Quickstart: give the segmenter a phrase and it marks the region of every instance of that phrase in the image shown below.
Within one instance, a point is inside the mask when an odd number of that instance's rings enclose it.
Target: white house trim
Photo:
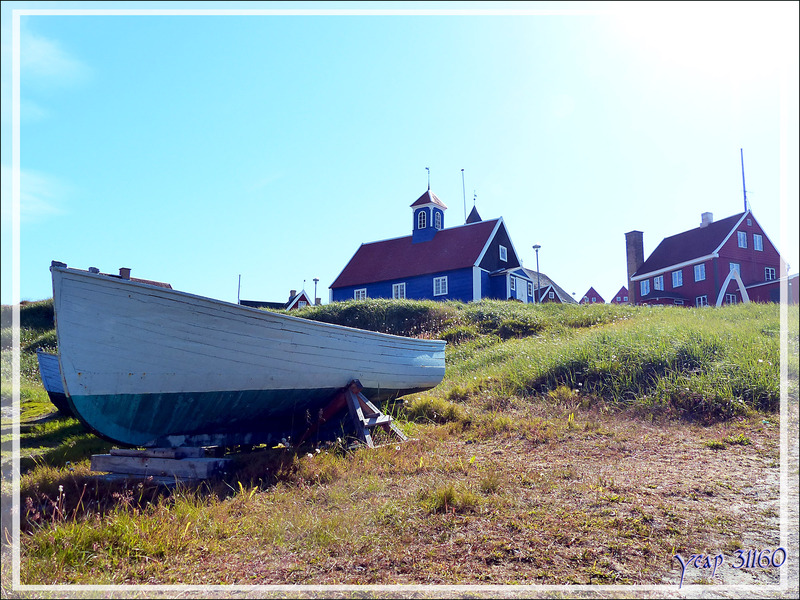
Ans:
[[[506,233],[508,237],[508,241],[510,248],[513,252],[519,263],[519,268],[522,268],[523,264],[522,258],[520,256],[515,247],[512,239],[507,227],[506,228]],[[504,223],[502,220],[502,217],[500,217],[499,220]],[[517,268],[516,266],[511,268]]]
[[[721,287],[716,303],[717,307],[721,306],[729,283],[733,279],[735,279],[739,287],[739,291],[741,292],[743,303],[749,303],[749,297],[744,284],[738,271],[739,270],[730,270],[730,271]]]
[[[481,275],[483,270],[476,266],[472,266],[472,281],[473,301],[476,302],[480,301],[482,299],[481,280]]]
[[[495,237],[500,227],[503,223],[502,217],[499,217],[491,233],[488,237],[485,245],[474,264],[479,265],[482,261],[484,257]],[[512,248],[513,250],[513,243]]]
[[[712,259],[720,257],[716,251],[715,253],[693,259],[682,263],[671,265],[667,267],[632,277],[630,281],[638,281],[669,272],[681,268],[694,265]]]
[[[723,240],[720,244],[715,250],[713,254],[717,256],[722,247],[724,246],[733,234],[733,233],[737,231],[742,222],[750,215],[750,211],[748,209],[736,224],[732,228],[728,234]]]

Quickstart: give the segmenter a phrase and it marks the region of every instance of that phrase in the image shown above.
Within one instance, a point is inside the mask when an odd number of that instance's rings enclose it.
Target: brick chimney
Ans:
[[[293,289],[291,291],[290,289],[289,300],[290,300],[294,298],[297,294],[297,291]]]
[[[709,212],[703,212],[701,215],[701,222],[700,227],[703,228],[707,227],[707,226],[713,222],[713,213]]]
[[[637,294],[635,286],[631,278],[644,262],[643,239],[643,232],[634,230],[625,234],[626,244],[627,270],[629,298],[631,304],[636,304]]]
[[[129,280],[130,278],[131,269],[129,268],[121,267],[119,270],[119,274],[120,278],[125,280]]]

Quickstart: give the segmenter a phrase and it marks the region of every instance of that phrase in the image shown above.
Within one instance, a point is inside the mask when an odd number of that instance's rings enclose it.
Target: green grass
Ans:
[[[661,582],[674,547],[683,552],[706,535],[717,535],[707,512],[727,505],[714,494],[714,506],[675,505],[683,495],[702,497],[678,477],[664,489],[672,496],[653,496],[663,480],[659,458],[646,485],[629,481],[625,472],[598,471],[587,452],[620,465],[653,435],[650,423],[664,423],[669,431],[700,430],[681,450],[695,448],[711,461],[764,448],[763,417],[774,421],[779,401],[779,313],[777,305],[741,305],[697,310],[659,307],[526,305],[514,302],[450,303],[374,300],[309,307],[293,314],[307,318],[399,334],[446,339],[447,374],[440,387],[405,398],[390,409],[411,442],[350,451],[346,439],[321,450],[260,448],[248,454],[230,454],[234,465],[224,477],[199,486],[168,489],[149,481],[103,482],[90,471],[89,456],[107,451],[111,445],[85,431],[75,419],[59,418],[22,429],[22,471],[23,583],[447,583],[506,582],[567,583]],[[23,422],[54,410],[39,382],[36,347],[55,348],[51,300],[22,307],[21,396]],[[790,310],[789,392],[797,395],[797,310]],[[10,360],[4,328],[2,367],[4,403],[11,397]],[[665,434],[663,440],[637,456],[634,474],[650,473],[643,463],[674,436]],[[636,559],[620,561],[618,548]],[[620,562],[637,566],[619,574]],[[718,494],[738,492],[719,486]]]

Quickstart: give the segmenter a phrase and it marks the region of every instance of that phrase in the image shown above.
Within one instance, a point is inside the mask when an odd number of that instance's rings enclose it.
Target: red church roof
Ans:
[[[468,267],[476,264],[501,219],[495,219],[446,229],[438,231],[432,240],[414,244],[411,236],[370,243],[362,244],[348,264],[330,287],[335,288],[410,277]],[[419,203],[428,194],[436,198],[429,190],[415,204]]]
[[[663,239],[662,241],[648,258],[636,271],[633,276],[638,276],[668,268],[674,265],[681,264],[700,258],[709,256],[719,248],[737,224],[743,218],[744,212],[710,223],[704,227],[699,227]]]

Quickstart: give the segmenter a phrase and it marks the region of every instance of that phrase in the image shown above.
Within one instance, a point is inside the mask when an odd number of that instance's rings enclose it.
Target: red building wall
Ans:
[[[720,250],[718,259],[719,279],[717,289],[719,289],[730,271],[731,262],[740,264],[740,275],[746,287],[768,281],[765,270],[769,268],[774,270],[774,284],[761,285],[747,291],[751,301],[760,302],[778,301],[778,281],[781,276],[780,256],[777,250],[754,219],[750,219],[750,225],[746,218],[730,237]],[[726,293],[737,294],[737,302],[741,302],[742,298],[736,282],[732,281],[727,286]],[[747,248],[739,247],[737,232],[745,233]],[[754,235],[760,235],[762,239],[762,250],[756,250],[754,246]]]

